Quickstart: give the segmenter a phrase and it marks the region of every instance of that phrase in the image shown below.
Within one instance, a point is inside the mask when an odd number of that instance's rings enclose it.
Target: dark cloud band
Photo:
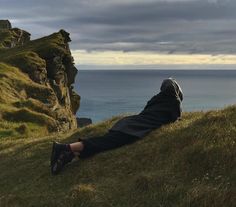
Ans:
[[[53,31],[65,28],[71,33],[73,41],[72,49],[96,50],[155,51],[167,53],[209,53],[213,54],[222,53],[236,53],[235,42],[236,29],[236,0],[148,0],[144,1],[138,0],[69,0],[40,0],[36,1],[26,0],[19,1],[15,0],[1,0],[0,5],[0,19],[11,19],[15,26],[22,27],[32,33],[34,38],[51,33]]]

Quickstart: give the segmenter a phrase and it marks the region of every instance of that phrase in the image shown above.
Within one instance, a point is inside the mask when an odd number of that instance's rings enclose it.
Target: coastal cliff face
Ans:
[[[3,96],[0,96],[0,118],[9,122],[21,122],[26,123],[26,127],[30,123],[35,123],[46,127],[48,132],[57,131],[65,131],[77,128],[77,124],[75,114],[79,107],[80,103],[80,97],[73,89],[73,85],[77,72],[68,44],[71,40],[68,33],[63,30],[43,38],[30,41],[30,34],[22,30],[16,28],[12,29],[10,22],[3,19],[0,23],[0,92]]]

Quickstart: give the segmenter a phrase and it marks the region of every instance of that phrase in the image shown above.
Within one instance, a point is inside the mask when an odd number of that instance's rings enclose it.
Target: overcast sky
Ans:
[[[186,58],[186,55],[190,55],[191,60],[195,54],[205,55],[209,60],[217,55],[221,55],[222,60],[229,55],[236,55],[236,0],[0,0],[0,19],[9,19],[15,27],[23,28],[31,33],[33,38],[44,36],[63,28],[70,32],[72,40],[71,47],[76,58],[82,57],[81,64],[96,64],[96,57],[100,58],[108,53],[116,55],[121,58],[114,64],[119,64],[122,59],[125,65],[124,57],[133,57],[132,54],[136,54],[135,58],[152,55],[167,54],[174,57],[179,54]],[[230,63],[225,60],[221,63]],[[89,63],[89,57],[93,58]],[[149,63],[144,60],[143,63]],[[82,58],[87,58],[86,61]]]

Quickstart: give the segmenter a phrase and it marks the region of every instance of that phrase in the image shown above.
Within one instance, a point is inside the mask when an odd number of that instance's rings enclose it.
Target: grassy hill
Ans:
[[[104,152],[86,160],[78,160],[72,163],[58,176],[50,176],[49,161],[52,140],[57,140],[64,143],[75,141],[79,137],[102,135],[121,117],[116,117],[108,121],[76,130],[66,134],[55,134],[45,137],[2,137],[0,143],[0,206],[52,206],[121,207],[169,207],[173,206],[190,207],[210,207],[235,206],[236,178],[236,164],[235,160],[236,154],[236,106],[231,106],[222,110],[205,112],[184,113],[182,120],[154,131],[145,138],[133,144],[111,151]]]

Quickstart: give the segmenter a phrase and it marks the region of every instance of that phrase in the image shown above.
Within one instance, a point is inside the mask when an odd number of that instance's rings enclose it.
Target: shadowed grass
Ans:
[[[155,207],[160,206],[201,206],[205,207],[212,206],[218,207],[225,206],[230,207],[234,205],[236,165],[235,161],[236,121],[236,107],[232,106],[223,110],[206,112],[185,113],[181,121],[163,127],[154,131],[146,137],[135,143],[118,149],[101,153],[85,160],[75,161],[65,168],[61,174],[54,177],[50,175],[49,166],[49,160],[52,140],[57,140],[61,142],[69,142],[76,141],[78,137],[98,136],[104,134],[120,117],[115,117],[102,123],[86,127],[67,134],[55,134],[51,136],[39,138],[1,138],[0,153],[0,206],[84,206],[88,207],[125,206]]]

